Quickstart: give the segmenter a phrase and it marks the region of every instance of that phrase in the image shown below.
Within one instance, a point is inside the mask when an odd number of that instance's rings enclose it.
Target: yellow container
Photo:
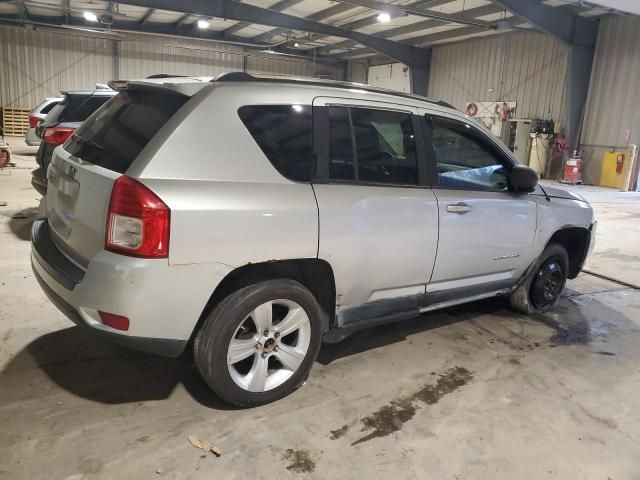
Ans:
[[[615,188],[625,191],[629,189],[629,184],[632,168],[630,157],[627,151],[615,151],[611,152],[606,152],[604,155],[600,180],[600,186]]]

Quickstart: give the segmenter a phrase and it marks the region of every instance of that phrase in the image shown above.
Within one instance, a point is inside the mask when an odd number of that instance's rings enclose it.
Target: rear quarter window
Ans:
[[[260,148],[279,173],[290,180],[304,182],[310,181],[313,162],[312,143],[312,114],[310,106],[294,105],[255,105],[241,107],[238,112],[240,118]]]
[[[76,132],[64,149],[87,162],[121,173],[125,172],[145,146],[188,99],[186,96],[153,92],[136,91],[120,93],[110,102],[88,119]]]
[[[49,113],[59,102],[55,101],[57,102],[51,102],[42,108],[39,113],[45,115]]]

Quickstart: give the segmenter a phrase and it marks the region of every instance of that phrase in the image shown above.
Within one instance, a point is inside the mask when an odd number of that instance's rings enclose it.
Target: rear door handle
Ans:
[[[453,204],[446,206],[447,212],[460,214],[462,215],[467,213],[473,209],[470,205],[460,202],[462,203]]]

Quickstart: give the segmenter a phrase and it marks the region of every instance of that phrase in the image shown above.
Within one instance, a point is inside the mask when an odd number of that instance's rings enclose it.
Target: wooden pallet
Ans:
[[[12,135],[21,136],[25,135],[29,127],[28,118],[31,109],[21,108],[15,108],[5,107],[1,109],[2,111],[2,126],[5,135]]]

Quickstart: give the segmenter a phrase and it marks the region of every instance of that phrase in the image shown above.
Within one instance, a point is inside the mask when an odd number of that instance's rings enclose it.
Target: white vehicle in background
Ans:
[[[25,141],[28,146],[39,146],[41,142],[41,138],[37,135],[36,130],[37,125],[41,122],[54,107],[64,99],[60,97],[51,97],[47,98],[31,111],[28,118],[29,123],[29,127],[25,136]]]

